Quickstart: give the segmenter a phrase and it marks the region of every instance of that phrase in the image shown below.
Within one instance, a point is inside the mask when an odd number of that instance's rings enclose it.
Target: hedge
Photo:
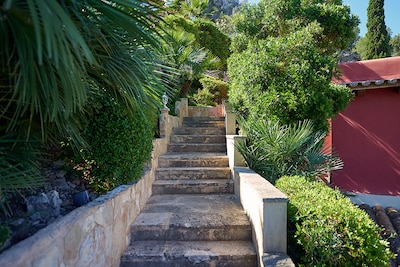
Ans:
[[[288,211],[288,253],[299,266],[388,266],[390,258],[394,256],[389,249],[389,243],[381,238],[379,228],[368,216],[365,212],[354,205],[343,195],[337,190],[331,188],[320,182],[297,176],[284,176],[277,181],[276,187],[288,195],[289,200]]]
[[[90,147],[89,153],[85,153],[85,159],[91,166],[91,175],[88,177],[91,188],[98,193],[104,193],[122,184],[126,184],[132,182],[141,177],[145,162],[151,158],[151,153],[153,148],[152,143],[154,135],[153,128],[148,118],[139,107],[135,108],[129,112],[123,108],[121,104],[110,96],[103,96],[100,101],[100,105],[94,113],[84,132],[84,136]]]

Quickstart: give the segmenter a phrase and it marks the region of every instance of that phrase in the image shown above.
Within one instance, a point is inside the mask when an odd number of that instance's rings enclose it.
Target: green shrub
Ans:
[[[307,119],[313,120],[315,129],[328,131],[328,119],[333,117],[347,106],[352,97],[352,92],[346,86],[331,84],[333,67],[337,64],[335,58],[321,54],[315,46],[314,35],[318,34],[318,27],[309,27],[301,31],[294,32],[283,37],[270,37],[264,40],[250,40],[247,49],[239,53],[233,53],[228,60],[228,74],[230,79],[229,100],[236,112],[248,120],[278,120],[283,124],[292,124]]]
[[[96,110],[91,119],[89,124],[84,132],[84,135],[90,146],[90,152],[84,153],[86,162],[91,165],[91,174],[88,178],[91,185],[94,190],[99,193],[103,193],[123,184],[129,183],[140,177],[143,173],[143,167],[145,162],[150,159],[152,148],[152,142],[153,136],[152,125],[142,111],[138,108],[128,113],[118,102],[109,97],[103,97],[100,101],[100,105]]]
[[[192,98],[196,105],[201,106],[215,106],[214,98],[213,94],[208,90],[210,89],[198,89],[197,93],[194,94]]]
[[[343,164],[339,158],[331,155],[329,151],[322,150],[322,145],[324,141],[325,135],[323,131],[315,131],[311,121],[307,121],[299,122],[294,125],[282,125],[278,122],[266,121],[260,119],[248,122],[240,120],[240,125],[243,129],[247,137],[245,141],[237,144],[238,151],[242,154],[249,167],[274,184],[277,179],[285,175],[295,175],[312,176],[317,178],[333,170],[342,168]]]
[[[230,54],[230,37],[224,33],[220,30],[218,28],[213,22],[207,20],[201,19],[195,19],[193,24],[197,30],[195,34],[200,46],[204,47],[209,50],[212,54],[220,59],[220,64],[219,69],[226,69],[227,61]]]
[[[216,78],[212,76],[205,75],[198,81],[201,83],[202,89],[198,89],[197,93],[193,94],[193,99],[197,105],[210,106],[215,106],[222,103],[222,99],[227,98],[228,87],[228,83],[220,79]]]
[[[293,231],[288,231],[289,255],[301,266],[388,266],[389,260],[393,255],[389,249],[389,243],[381,239],[378,228],[365,212],[358,208],[337,190],[332,189],[321,182],[314,181],[298,176],[286,176],[279,179],[276,184],[279,189],[288,195],[289,199],[288,214],[288,229]],[[293,244],[292,240],[297,240],[297,244]]]
[[[10,231],[8,227],[5,225],[1,225],[0,223],[0,251],[2,247],[2,246],[6,243],[10,235]]]

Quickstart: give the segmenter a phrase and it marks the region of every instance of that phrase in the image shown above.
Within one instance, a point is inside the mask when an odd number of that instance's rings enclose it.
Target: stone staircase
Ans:
[[[159,156],[159,167],[156,171],[156,180],[153,185],[153,194],[131,227],[131,244],[121,258],[121,266],[149,267],[158,266],[168,267],[195,266],[235,266],[248,267],[257,266],[257,256],[251,240],[252,234],[250,223],[239,202],[233,194],[233,184],[226,154],[226,148],[224,118],[210,117],[186,117],[183,122],[183,127],[173,130],[167,154]]]

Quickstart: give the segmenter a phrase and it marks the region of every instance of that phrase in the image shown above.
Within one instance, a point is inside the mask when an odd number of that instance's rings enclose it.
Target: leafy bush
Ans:
[[[195,93],[192,97],[196,105],[201,106],[215,106],[216,103],[213,101],[214,95],[208,90],[210,89],[198,89],[197,93]]]
[[[212,55],[219,59],[218,63],[215,67],[221,70],[226,70],[227,59],[230,55],[230,44],[231,42],[230,37],[223,32],[211,21],[201,18],[197,18],[193,20],[185,18],[179,15],[170,15],[164,18],[168,26],[174,28],[175,30],[181,28],[185,30],[186,34],[193,35],[196,40],[193,44],[199,48],[204,48],[210,51]]]
[[[214,77],[205,75],[199,80],[203,88],[199,89],[197,93],[192,96],[197,105],[214,106],[222,103],[222,99],[227,98],[228,87],[228,83],[224,81]]]
[[[280,37],[270,37],[264,40],[257,40],[249,41],[247,49],[239,53],[233,53],[228,61],[228,72],[230,80],[229,100],[235,110],[247,120],[278,120],[285,124],[290,124],[302,120],[309,119],[313,120],[315,129],[328,131],[328,124],[327,119],[332,117],[345,108],[351,99],[352,95],[351,91],[344,86],[331,84],[332,71],[336,65],[335,58],[321,54],[315,46],[314,36],[319,34],[321,29],[311,24],[308,28]]]
[[[91,185],[94,190],[99,193],[103,193],[116,187],[133,181],[142,175],[144,163],[151,157],[153,135],[152,126],[142,111],[138,107],[129,113],[124,109],[122,105],[110,97],[104,97],[100,101],[100,106],[97,108],[86,129],[84,135],[88,142],[90,147],[90,151],[85,153],[85,161],[92,167],[91,174],[88,178]]]
[[[275,185],[289,196],[288,216],[288,244],[288,251],[293,260],[297,261],[298,266],[388,266],[390,258],[394,256],[390,251],[388,242],[380,238],[379,229],[366,213],[354,205],[337,190],[332,189],[321,182],[312,181],[303,177],[295,176],[291,177],[286,176],[279,179]],[[293,241],[297,239],[297,244]]]
[[[209,49],[212,54],[216,56],[220,59],[220,69],[226,69],[227,61],[230,54],[230,48],[229,50],[230,43],[230,39],[228,35],[219,30],[217,26],[212,22],[207,20],[201,19],[196,19],[193,24],[197,28],[196,37],[200,45],[201,46]]]
[[[323,131],[315,131],[311,121],[305,121],[292,125],[282,125],[278,122],[267,121],[261,119],[248,122],[240,121],[240,125],[244,130],[247,137],[245,142],[238,143],[237,148],[244,158],[249,167],[274,184],[276,180],[285,175],[297,175],[312,176],[317,178],[333,170],[342,168],[343,164],[339,158],[333,156],[327,151],[322,150],[322,145],[324,141],[325,135]]]
[[[292,33],[313,23],[317,23],[322,30],[320,34],[314,36],[315,42],[315,46],[322,52],[332,54],[339,50],[347,49],[349,45],[357,36],[355,29],[359,23],[359,19],[356,15],[352,15],[349,6],[342,5],[342,1],[338,0],[329,1],[313,0],[270,0],[266,1],[259,1],[259,3],[254,5],[243,5],[238,13],[233,15],[234,28],[239,35],[245,35],[240,42],[244,44],[250,40],[255,39],[264,39],[271,36],[281,36]],[[233,51],[235,51],[236,39],[236,35],[233,39]]]

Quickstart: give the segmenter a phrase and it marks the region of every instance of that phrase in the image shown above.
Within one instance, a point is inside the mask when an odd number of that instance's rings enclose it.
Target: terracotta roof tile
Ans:
[[[398,255],[396,259],[392,261],[390,267],[396,267],[400,266],[400,211],[392,207],[383,208],[382,206],[377,205],[373,207],[366,204],[362,204],[358,206],[367,212],[369,216],[373,219],[376,224],[383,228],[382,236],[387,239],[390,243],[390,247],[391,251]]]

